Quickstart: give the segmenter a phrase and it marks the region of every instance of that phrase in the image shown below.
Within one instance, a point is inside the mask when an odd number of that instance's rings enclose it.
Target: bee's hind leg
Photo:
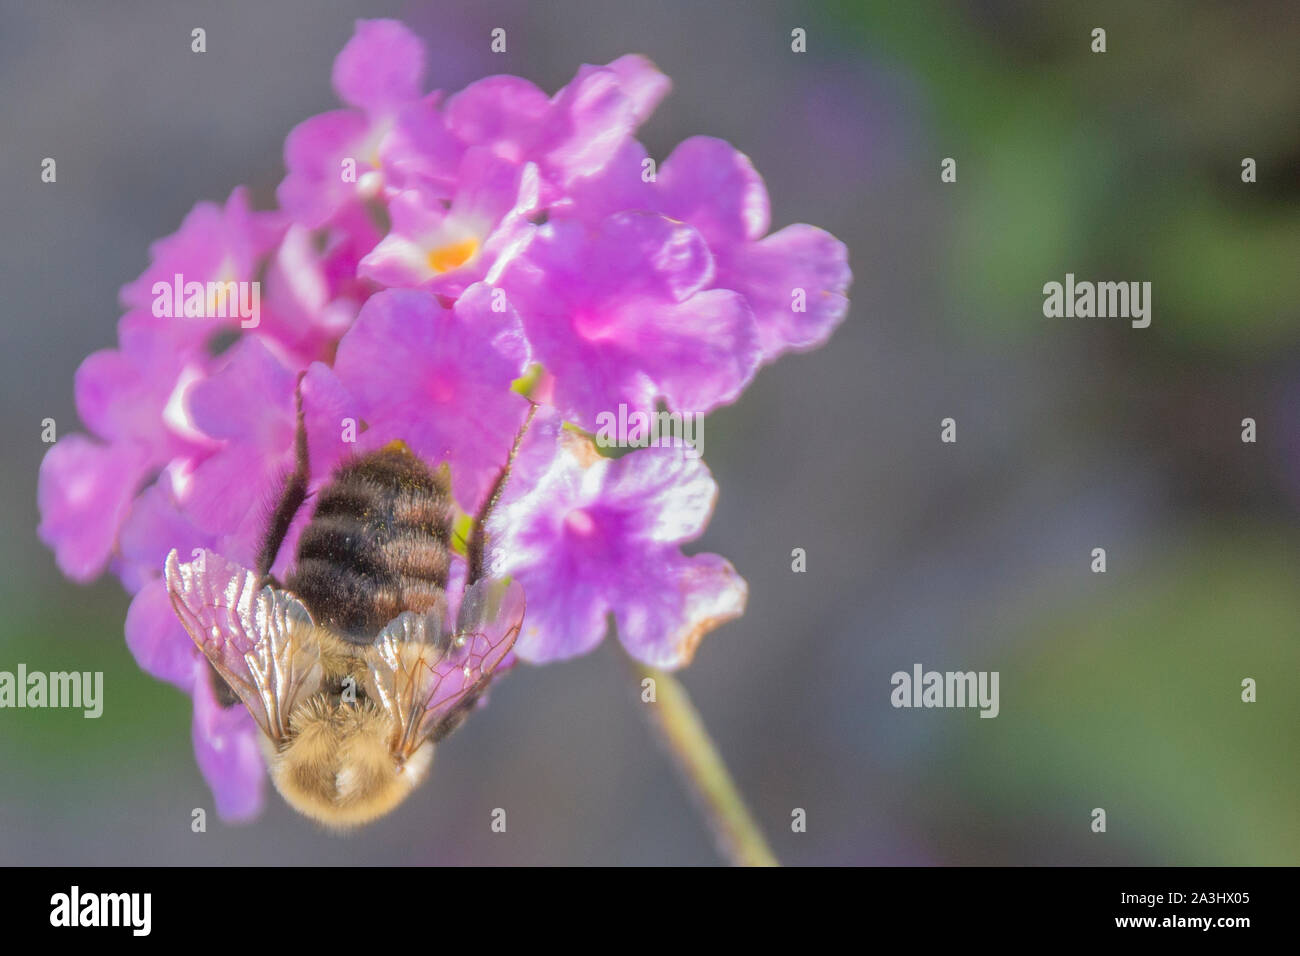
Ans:
[[[287,476],[281,495],[268,523],[258,555],[255,569],[260,581],[279,586],[269,573],[294,517],[306,499],[309,474],[309,461],[301,393],[302,377],[300,373],[295,390],[296,429],[295,434],[295,465],[293,471]]]
[[[483,575],[483,565],[486,534],[485,526],[504,489],[513,462],[538,408],[535,404],[531,404],[527,415],[514,440],[505,465],[498,474],[479,512],[474,518],[473,529],[466,546],[468,570],[465,584],[467,588],[477,582]]]

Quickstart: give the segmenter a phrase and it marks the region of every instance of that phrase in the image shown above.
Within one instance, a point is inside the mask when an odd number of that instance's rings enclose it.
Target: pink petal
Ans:
[[[258,741],[261,732],[244,706],[238,704],[228,709],[220,707],[212,693],[208,667],[196,667],[193,689],[193,716],[192,737],[199,768],[212,791],[220,818],[231,823],[245,822],[257,816],[263,807],[266,773]]]
[[[703,414],[735,400],[752,379],[758,367],[759,351],[753,316],[744,297],[733,291],[717,289],[697,293],[685,302],[662,307],[638,307],[638,317],[628,322],[640,329],[639,340],[645,346],[637,351],[640,369],[654,382],[658,392],[674,412]]]
[[[430,188],[441,198],[448,198],[455,187],[459,162],[465,146],[451,131],[441,107],[441,94],[433,93],[402,108],[392,128],[381,144],[380,155],[386,187],[394,189],[410,188],[420,185]]]
[[[703,460],[684,457],[679,449],[670,447],[649,447],[618,459],[618,466],[611,468],[603,483],[601,498],[605,503],[639,513],[640,517],[628,531],[640,541],[655,544],[678,544],[698,537],[706,527],[716,502],[718,487]]]
[[[411,290],[387,290],[370,298],[354,326],[340,343],[334,366],[341,382],[356,397],[376,441],[400,439],[432,466],[450,460],[454,495],[463,508],[472,510],[500,469],[527,408],[526,400],[510,390],[510,384],[523,370],[513,354],[505,354],[494,345],[502,333],[496,328],[466,321],[464,317],[443,308],[427,293]],[[513,314],[499,316],[502,321],[513,319]]]
[[[845,245],[829,233],[809,225],[798,224],[787,227],[757,242],[729,248],[720,257],[716,286],[741,291],[753,309],[764,363],[785,351],[807,349],[822,345],[848,312],[847,290],[852,280]],[[803,289],[806,311],[795,311],[795,289]]]
[[[334,61],[332,76],[333,86],[342,101],[369,110],[386,110],[420,97],[424,69],[424,45],[402,22],[394,20],[357,20],[354,34]]]
[[[310,469],[315,485],[325,481],[343,459],[358,452],[364,445],[363,417],[357,400],[344,386],[333,370],[325,364],[317,362],[309,367],[302,381],[302,396]]]
[[[370,166],[371,157],[364,154],[368,138],[372,135],[372,123],[365,115],[354,110],[338,110],[314,116],[294,127],[286,139],[284,156],[287,173],[276,192],[278,203],[298,222],[310,228],[318,228],[333,218],[347,203],[356,200],[359,181]],[[344,158],[355,161],[356,182],[345,182],[342,177]]]
[[[268,350],[257,336],[245,336],[227,353],[228,360],[222,369],[191,388],[187,396],[187,403],[196,426],[212,438],[241,441],[274,451],[284,446],[284,420],[291,412],[296,376]]]
[[[551,118],[546,135],[546,152],[542,162],[543,170],[554,182],[565,185],[577,177],[591,175],[599,170],[614,157],[624,140],[638,124],[636,104],[622,91],[618,74],[605,68],[583,65],[570,83],[556,95]]]
[[[550,663],[588,653],[601,643],[606,633],[609,603],[599,592],[596,581],[584,580],[581,567],[567,556],[560,556],[553,567],[554,577],[542,578],[526,573],[518,574],[524,585],[527,604],[523,626],[512,651],[521,659],[534,664]],[[530,578],[535,584],[530,588]]]
[[[615,608],[620,641],[633,657],[647,665],[669,670],[689,665],[702,638],[719,625],[743,615],[747,600],[748,587],[729,562],[714,553],[683,557],[674,550],[662,553],[657,563],[659,570],[655,577],[659,590],[652,593],[643,592],[641,601],[626,601]]]
[[[636,122],[640,123],[645,121],[671,89],[671,80],[656,67],[654,63],[644,56],[636,54],[627,54],[610,62],[604,67],[617,76],[620,90],[631,101]]]
[[[159,577],[145,585],[133,599],[127,614],[125,629],[127,645],[141,668],[156,678],[167,681],[187,691],[194,686],[196,668],[206,667],[206,662],[200,663],[199,652],[174,611],[164,581]]]
[[[542,133],[551,108],[549,98],[532,83],[514,76],[500,75],[488,77],[472,84],[448,99],[445,110],[449,129],[465,144],[490,146],[496,154],[512,162],[523,162]]]
[[[667,215],[688,223],[702,232],[712,245],[730,241],[756,240],[767,231],[769,223],[769,202],[765,185],[749,159],[724,140],[701,135],[682,141],[664,163],[657,178],[661,208]]]
[[[189,554],[193,549],[207,547],[212,543],[212,538],[195,527],[182,513],[173,493],[169,472],[164,472],[157,481],[142,492],[134,501],[120,531],[118,553],[114,568],[128,591],[135,593],[160,575],[167,553],[175,547],[183,554]]]
[[[38,529],[39,538],[55,551],[56,561],[65,575],[79,581],[90,581],[102,571],[113,549],[118,531],[129,509],[131,500],[149,465],[148,455],[137,445],[127,442],[102,446],[81,435],[73,434],[59,441],[49,450],[42,461],[38,483],[38,504],[42,519]]]

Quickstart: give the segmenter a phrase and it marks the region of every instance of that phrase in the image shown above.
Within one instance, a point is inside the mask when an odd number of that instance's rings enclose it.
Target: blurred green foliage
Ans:
[[[833,0],[829,4],[841,42],[861,47],[877,62],[896,65],[920,78],[936,128],[935,181],[942,155],[958,158],[955,235],[949,278],[957,321],[996,333],[1024,333],[1036,326],[1042,284],[1071,271],[1082,277],[1152,280],[1156,305],[1155,334],[1167,344],[1265,356],[1279,345],[1300,343],[1300,192],[1296,191],[1300,144],[1300,84],[1294,83],[1296,12],[1293,4],[1133,3],[1118,0],[1086,5],[1019,2],[952,4]],[[1240,161],[1248,155],[1258,162],[1258,183],[1242,183]],[[1091,29],[1107,29],[1107,53],[1091,53]]]
[[[113,579],[104,579],[93,587],[76,592],[77,601],[56,601],[46,604],[18,600],[0,622],[0,668],[13,672],[21,662],[31,671],[103,672],[103,712],[99,718],[86,718],[79,709],[5,710],[4,733],[0,735],[0,765],[23,766],[54,778],[77,764],[83,770],[88,764],[107,767],[139,765],[146,750],[152,760],[169,755],[174,760],[192,760],[189,736],[190,705],[188,696],[141,671],[121,636],[128,600]],[[160,726],[173,727],[175,733],[159,733]],[[64,595],[76,585],[63,583]]]
[[[952,764],[974,798],[950,824],[980,829],[978,818],[999,820],[995,840],[962,840],[975,863],[1002,856],[1006,862],[1134,863],[1181,865],[1295,864],[1300,858],[1300,824],[1295,797],[1300,788],[1300,698],[1298,694],[1300,601],[1294,543],[1275,533],[1237,534],[1215,530],[1140,569],[1107,572],[1105,583],[1087,599],[1076,597],[1031,620],[1001,656],[1001,713],[995,721],[968,721],[969,731],[950,740]],[[1107,810],[1107,833],[1090,832],[1092,808]],[[1243,703],[1241,680],[1250,676],[1257,682],[1257,702]]]

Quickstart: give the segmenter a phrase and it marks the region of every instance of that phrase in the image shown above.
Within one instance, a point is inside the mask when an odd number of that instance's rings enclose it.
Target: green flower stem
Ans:
[[[656,701],[643,704],[664,747],[672,758],[706,819],[722,856],[732,864],[740,866],[775,866],[779,864],[744,801],[682,684],[669,673],[631,662],[639,680],[649,678],[654,680]]]

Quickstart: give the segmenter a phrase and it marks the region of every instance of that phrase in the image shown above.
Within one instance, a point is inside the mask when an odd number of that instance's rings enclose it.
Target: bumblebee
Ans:
[[[382,817],[403,801],[428,773],[436,744],[462,722],[488,685],[520,631],[526,604],[520,583],[483,576],[484,527],[532,416],[520,431],[475,523],[466,547],[467,578],[454,623],[449,618],[446,592],[452,556],[451,530],[455,513],[446,468],[434,471],[399,442],[343,463],[319,491],[311,518],[299,540],[294,567],[283,586],[269,574],[292,521],[307,499],[308,453],[299,394],[295,465],[269,521],[254,569],[246,569],[206,550],[182,564],[175,549],[166,558],[164,576],[173,607],[195,644],[211,664],[218,699],[230,706],[242,701],[258,725],[271,778],[284,799],[299,812],[334,829],[348,829]]]

